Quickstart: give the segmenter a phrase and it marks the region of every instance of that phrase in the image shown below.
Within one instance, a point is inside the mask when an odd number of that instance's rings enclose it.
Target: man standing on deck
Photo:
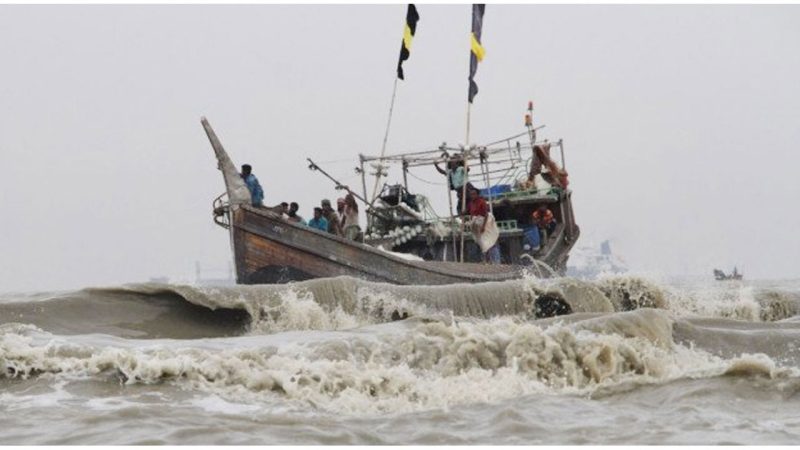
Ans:
[[[251,194],[251,201],[253,206],[262,207],[263,203],[264,194],[259,182],[255,175],[252,172],[252,167],[248,163],[241,166],[241,176]]]
[[[359,224],[358,206],[352,193],[348,193],[344,200],[345,200],[344,208],[342,213],[341,224],[342,233],[344,237],[350,240],[358,240],[358,237],[361,231]]]
[[[332,208],[330,200],[324,198],[321,202],[322,215],[327,221],[327,231],[332,234],[341,236],[342,235],[340,227],[340,219],[336,211]]]
[[[465,212],[463,197],[463,187],[465,182],[467,182],[467,191],[470,191],[473,187],[471,183],[468,183],[463,161],[458,155],[454,155],[447,161],[447,170],[444,170],[439,167],[438,162],[434,162],[435,169],[440,173],[447,176],[450,189],[456,192],[458,201],[457,204],[457,214],[460,215]]]
[[[490,212],[489,206],[485,199],[480,196],[478,189],[472,187],[468,192],[469,197],[468,210],[472,220],[471,228],[476,242],[480,247],[486,261],[492,264],[500,264],[501,260],[498,242],[499,233],[493,216]]]

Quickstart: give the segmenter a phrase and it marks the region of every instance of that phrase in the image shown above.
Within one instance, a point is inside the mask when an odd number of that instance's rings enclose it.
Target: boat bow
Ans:
[[[208,121],[205,117],[201,117],[201,123],[205,130],[213,149],[218,162],[218,168],[223,174],[228,198],[228,202],[231,208],[238,208],[239,205],[251,203],[251,195],[246,185],[242,179],[236,167],[222,145]]]

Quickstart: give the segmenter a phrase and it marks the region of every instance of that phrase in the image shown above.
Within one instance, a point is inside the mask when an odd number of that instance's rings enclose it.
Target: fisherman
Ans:
[[[459,155],[454,155],[447,161],[447,171],[439,167],[438,162],[434,162],[434,166],[438,172],[448,177],[448,182],[450,189],[456,191],[458,200],[457,211],[460,215],[465,212],[465,208],[463,204],[463,187],[465,182],[467,182],[467,189],[468,191],[473,188],[472,184],[467,181],[467,177],[464,168],[464,162]]]
[[[314,207],[314,213],[313,218],[308,221],[308,226],[322,231],[327,232],[328,230],[329,224],[327,220],[323,215],[323,210],[319,207]],[[323,200],[324,202],[328,200]]]
[[[253,206],[262,207],[263,205],[264,194],[261,186],[258,180],[254,174],[252,174],[252,167],[248,164],[241,165],[241,171],[240,176],[244,181],[251,195],[251,202]]]
[[[345,204],[345,199],[343,198],[338,198],[337,201],[337,212],[340,217],[343,217]]]
[[[287,214],[289,221],[299,223],[305,225],[306,223],[304,219],[299,215],[297,213],[299,206],[297,202],[292,202],[289,207]]]
[[[358,206],[352,193],[348,193],[344,200],[344,204],[341,221],[341,226],[344,237],[350,240],[357,240],[360,232],[358,209]]]
[[[473,187],[469,191],[469,214],[472,220],[471,225],[472,232],[476,241],[480,247],[485,261],[491,264],[501,264],[500,252],[498,243],[499,231],[493,216],[489,209],[489,205],[484,198],[480,196],[479,190]]]
[[[538,226],[540,230],[546,231],[547,234],[545,236],[552,234],[556,227],[557,223],[551,210],[544,205],[540,205],[537,210],[533,212],[532,217],[534,223]]]
[[[341,236],[340,220],[339,216],[336,211],[332,208],[330,200],[326,199],[321,200],[322,217],[327,221],[327,232],[332,234]]]

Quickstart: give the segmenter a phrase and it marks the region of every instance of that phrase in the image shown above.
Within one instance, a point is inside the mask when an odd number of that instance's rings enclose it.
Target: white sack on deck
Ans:
[[[492,212],[487,215],[487,224],[483,234],[480,233],[480,229],[483,223],[484,217],[476,217],[472,219],[471,229],[476,241],[479,245],[483,253],[486,253],[497,241],[499,237],[499,230]]]

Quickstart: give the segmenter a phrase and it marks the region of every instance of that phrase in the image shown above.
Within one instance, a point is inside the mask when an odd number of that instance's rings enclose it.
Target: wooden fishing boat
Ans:
[[[270,284],[346,275],[369,280],[401,284],[432,285],[471,282],[500,281],[522,277],[527,273],[541,277],[564,273],[569,251],[579,234],[572,211],[570,190],[564,189],[544,192],[530,191],[508,192],[506,196],[490,197],[490,203],[498,213],[505,208],[507,214],[520,213],[523,223],[537,205],[548,204],[558,221],[557,227],[534,253],[525,248],[525,229],[516,226],[505,226],[500,231],[499,242],[503,251],[503,264],[492,265],[479,262],[481,257],[473,251],[477,246],[469,233],[460,232],[461,244],[455,238],[457,219],[452,218],[446,225],[422,218],[400,200],[395,204],[374,199],[367,212],[374,217],[362,241],[350,240],[286,220],[272,209],[252,206],[250,194],[236,167],[207,120],[202,117],[201,122],[210,141],[225,183],[226,191],[214,201],[214,221],[229,231],[237,282],[241,284]],[[387,227],[406,224],[429,230],[444,229],[446,234],[421,233],[394,241],[392,236],[385,234]],[[403,162],[404,171],[412,165],[407,157]],[[480,150],[482,160],[486,158],[487,148]],[[361,156],[362,167],[369,159]],[[311,169],[320,169],[312,162]]]

